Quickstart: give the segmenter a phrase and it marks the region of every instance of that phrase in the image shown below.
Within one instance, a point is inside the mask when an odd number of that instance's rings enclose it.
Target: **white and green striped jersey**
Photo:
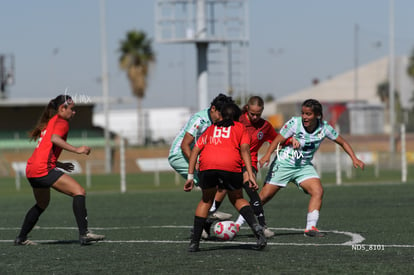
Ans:
[[[195,139],[191,146],[192,149],[195,143],[195,142],[210,125],[212,125],[212,121],[210,115],[210,108],[206,108],[194,114],[184,126],[179,133],[175,138],[170,149],[169,158],[174,157],[184,157],[181,148],[181,144],[184,137],[186,133],[191,134]]]
[[[289,121],[284,124],[279,133],[285,138],[293,137],[298,140],[301,146],[297,149],[293,149],[292,145],[277,149],[277,163],[290,166],[300,166],[310,164],[316,151],[317,151],[322,141],[327,137],[328,139],[335,140],[338,136],[338,134],[333,127],[329,125],[326,121],[319,121],[319,124],[315,130],[311,133],[307,132],[303,126],[301,117],[292,117]]]

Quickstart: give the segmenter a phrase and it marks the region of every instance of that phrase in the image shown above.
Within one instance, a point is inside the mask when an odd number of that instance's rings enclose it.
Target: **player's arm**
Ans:
[[[249,187],[255,190],[259,189],[255,179],[252,167],[251,162],[250,145],[245,143],[243,144],[241,144],[240,149],[241,156],[243,161],[245,165],[245,167],[249,176]]]
[[[181,145],[181,149],[186,159],[188,160],[190,159],[191,149],[191,144],[194,142],[195,138],[195,137],[190,134],[187,132],[186,132],[182,141]]]
[[[265,154],[259,161],[260,166],[267,165],[269,162],[272,154],[277,148],[281,147],[281,145],[285,143],[286,139],[282,135],[278,134],[272,142],[268,148]]]
[[[194,185],[194,173],[197,159],[200,152],[201,151],[199,147],[195,146],[191,152],[189,159],[189,165],[186,183],[185,183],[184,187],[184,191],[188,192],[191,191]]]
[[[352,148],[348,142],[341,136],[340,135],[334,140],[333,141],[342,147],[345,152],[349,155],[353,163],[353,166],[356,168],[360,167],[363,170],[365,165],[364,162],[358,159],[355,154]]]
[[[91,149],[90,147],[86,146],[75,147],[66,142],[62,137],[56,134],[53,134],[51,138],[51,142],[55,145],[67,151],[79,154],[84,154],[88,155],[90,153]]]

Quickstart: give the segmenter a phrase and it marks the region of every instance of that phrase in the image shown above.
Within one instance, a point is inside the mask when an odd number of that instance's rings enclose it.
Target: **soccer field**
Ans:
[[[0,274],[207,274],[351,274],[394,273],[409,274],[414,271],[414,242],[413,235],[414,221],[412,212],[414,208],[413,183],[400,184],[325,186],[325,197],[319,223],[320,230],[328,233],[326,237],[316,239],[303,236],[308,197],[292,185],[280,192],[265,208],[268,225],[277,232],[263,252],[252,250],[251,246],[255,244],[255,239],[248,227],[243,227],[234,240],[229,242],[204,241],[200,244],[201,252],[188,254],[189,237],[195,208],[202,194],[197,191],[186,193],[173,183],[168,186],[154,187],[153,183],[141,183],[142,178],[136,177],[136,182],[130,185],[142,185],[124,194],[108,190],[102,179],[94,179],[94,188],[88,192],[87,203],[90,229],[106,235],[106,240],[89,246],[79,246],[75,220],[72,213],[72,199],[52,190],[52,202],[30,235],[30,239],[41,243],[37,246],[17,247],[12,244],[18,232],[26,211],[35,202],[27,185],[19,193],[4,185],[11,185],[12,181],[1,184],[0,203]],[[238,215],[227,199],[219,210]],[[107,180],[116,180],[108,175]]]

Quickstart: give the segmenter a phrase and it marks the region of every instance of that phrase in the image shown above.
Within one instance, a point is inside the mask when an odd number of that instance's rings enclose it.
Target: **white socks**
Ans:
[[[313,211],[308,213],[307,215],[307,219],[306,230],[311,229],[313,226],[316,227],[319,217],[319,211],[317,210],[313,210]]]
[[[216,205],[215,200],[214,200],[212,205],[209,211],[210,212],[214,212],[218,209],[216,209]]]
[[[239,215],[237,220],[236,220],[235,224],[239,225],[240,227],[244,224],[245,220],[242,215]]]

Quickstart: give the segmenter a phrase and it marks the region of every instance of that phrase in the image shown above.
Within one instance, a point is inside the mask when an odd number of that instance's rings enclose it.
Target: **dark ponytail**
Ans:
[[[68,105],[72,102],[72,98],[68,95],[60,95],[55,98],[49,101],[48,105],[45,108],[37,124],[33,130],[29,133],[30,140],[36,140],[40,137],[41,133],[41,132],[45,127],[49,121],[57,112],[59,108],[62,104]]]

